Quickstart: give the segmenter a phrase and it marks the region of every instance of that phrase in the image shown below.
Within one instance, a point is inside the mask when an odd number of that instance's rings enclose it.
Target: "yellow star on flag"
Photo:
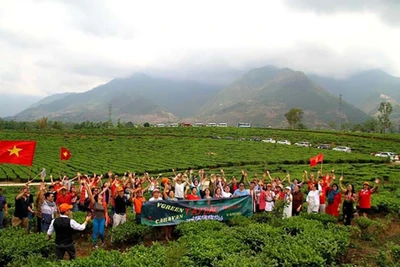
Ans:
[[[14,153],[18,158],[19,156],[19,152],[24,149],[17,148],[14,144],[14,147],[12,149],[8,149],[9,153],[10,152],[9,156],[13,155]]]
[[[63,154],[65,158],[66,157],[68,156],[68,152],[64,152]]]

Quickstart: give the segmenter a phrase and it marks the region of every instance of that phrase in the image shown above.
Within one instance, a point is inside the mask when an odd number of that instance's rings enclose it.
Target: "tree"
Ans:
[[[379,127],[379,123],[377,119],[370,117],[372,118],[367,119],[363,124],[364,130],[367,132],[377,132]]]
[[[46,117],[42,117],[42,118],[36,121],[37,126],[39,130],[41,130],[47,128],[48,120],[48,118]]]
[[[62,130],[64,127],[63,123],[60,121],[54,121],[52,125],[51,126],[52,128],[58,130]]]
[[[385,133],[387,129],[391,127],[391,122],[389,118],[389,117],[393,110],[392,105],[389,103],[391,102],[381,102],[378,110],[381,114],[382,115],[378,115],[379,124],[381,125],[381,129],[382,133]]]
[[[292,129],[295,129],[297,125],[301,122],[302,117],[304,113],[302,109],[296,108],[292,108],[289,112],[285,114],[285,117],[287,121]]]
[[[328,125],[331,130],[335,130],[337,126],[336,127],[336,122],[332,121],[328,123]]]
[[[147,122],[146,121],[143,125],[143,127],[150,127],[150,124]]]

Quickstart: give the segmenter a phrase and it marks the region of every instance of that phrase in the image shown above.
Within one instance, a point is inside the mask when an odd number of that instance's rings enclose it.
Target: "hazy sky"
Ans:
[[[180,1],[170,0],[166,1],[70,0],[61,1],[51,0],[1,0],[0,8],[0,94],[13,93],[43,95],[56,93],[88,90],[115,77],[119,77],[139,72],[192,79],[202,78],[220,73],[270,65],[288,67],[306,72],[341,77],[366,69],[379,68],[395,76],[400,76],[400,0],[318,0],[246,1],[224,0]]]

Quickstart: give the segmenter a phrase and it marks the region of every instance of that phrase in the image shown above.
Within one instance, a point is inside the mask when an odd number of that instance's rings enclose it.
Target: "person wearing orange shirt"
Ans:
[[[146,202],[146,198],[143,195],[143,191],[140,189],[139,191],[138,189],[132,198],[132,200],[133,208],[136,215],[135,216],[135,220],[137,224],[141,224],[141,214],[143,203]]]

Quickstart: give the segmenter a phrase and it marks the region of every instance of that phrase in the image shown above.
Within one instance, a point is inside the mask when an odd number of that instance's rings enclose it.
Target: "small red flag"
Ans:
[[[21,165],[32,166],[36,145],[36,141],[0,141],[0,163],[4,163]]]
[[[69,150],[63,147],[61,147],[60,154],[60,160],[69,160],[69,159],[71,156],[71,154]]]
[[[313,167],[317,165],[318,163],[323,161],[323,155],[322,153],[318,155],[311,158],[310,158],[309,162],[310,160],[310,167]]]

